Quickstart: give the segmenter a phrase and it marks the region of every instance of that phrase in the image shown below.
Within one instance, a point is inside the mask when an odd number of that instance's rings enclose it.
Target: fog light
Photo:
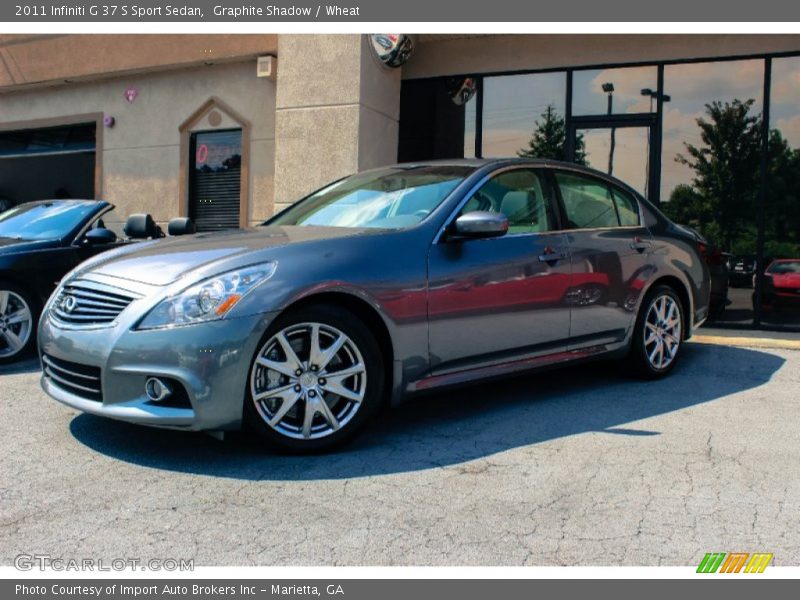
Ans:
[[[145,383],[145,393],[150,401],[157,402],[165,400],[172,395],[172,386],[166,382],[154,377],[149,377]]]

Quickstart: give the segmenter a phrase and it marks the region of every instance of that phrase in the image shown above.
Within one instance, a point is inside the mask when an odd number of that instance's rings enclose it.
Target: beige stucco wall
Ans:
[[[248,221],[256,224],[272,213],[275,115],[275,83],[265,78],[257,78],[255,60],[245,62],[221,64],[174,71],[135,75],[55,87],[0,94],[0,124],[96,112],[115,117],[115,127],[104,128],[102,150],[98,155],[102,169],[102,185],[99,196],[117,205],[114,219],[108,219],[106,223],[122,222],[131,212],[149,212],[162,224],[179,213],[180,124],[212,96],[218,97],[252,124]],[[122,95],[128,86],[135,86],[140,94],[133,103],[128,103]]]
[[[403,78],[417,78],[447,75],[575,67],[603,64],[664,61],[800,51],[800,35],[710,35],[706,34],[692,35],[640,35],[636,34],[618,35],[607,34],[587,35],[562,34],[556,35],[420,35],[415,53],[403,69]]]
[[[363,169],[395,162],[397,153],[400,85],[400,71],[383,68],[373,58],[364,35],[281,35],[279,39],[276,111],[276,210],[330,181]]]

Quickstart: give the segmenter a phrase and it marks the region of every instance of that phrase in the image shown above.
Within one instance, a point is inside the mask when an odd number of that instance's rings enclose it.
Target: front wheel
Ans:
[[[651,290],[643,301],[633,334],[630,353],[628,357],[629,366],[635,375],[647,378],[657,378],[665,375],[673,369],[679,357],[684,337],[684,313],[680,299],[672,287],[661,285]]]
[[[374,337],[363,323],[351,313],[335,307],[315,306],[291,312],[279,318],[268,330],[251,364],[244,415],[246,425],[271,446],[293,452],[314,452],[331,449],[349,441],[361,430],[380,407],[384,384],[384,367],[381,351]]]
[[[35,303],[30,295],[23,289],[13,284],[0,282],[0,364],[5,364],[17,361],[29,353],[35,344],[35,333],[38,314]]]

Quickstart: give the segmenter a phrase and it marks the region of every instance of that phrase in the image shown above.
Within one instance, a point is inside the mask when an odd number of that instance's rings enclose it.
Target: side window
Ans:
[[[569,228],[598,228],[639,225],[639,215],[636,201],[627,194],[611,187],[602,181],[574,173],[556,172],[555,177],[561,192]]]
[[[481,210],[505,214],[509,222],[509,234],[546,232],[555,228],[551,207],[550,194],[545,180],[536,171],[529,169],[519,169],[503,172],[488,181],[466,202],[460,214]]]
[[[640,222],[639,210],[637,201],[627,193],[615,188],[612,191],[618,214],[621,226],[638,226]]]

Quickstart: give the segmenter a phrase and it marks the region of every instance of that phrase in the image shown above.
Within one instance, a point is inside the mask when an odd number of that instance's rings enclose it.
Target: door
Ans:
[[[241,180],[242,130],[236,129],[193,133],[190,139],[190,155],[189,216],[194,220],[197,232],[206,232],[240,227],[241,197]]]
[[[475,240],[442,239],[431,247],[429,258],[429,341],[432,370],[434,374],[490,365],[557,352],[566,348],[569,331],[569,308],[564,302],[570,279],[570,267],[564,235],[558,231],[555,198],[552,188],[539,170],[517,168],[495,174],[470,197],[457,216],[475,210],[485,210],[504,213],[509,219],[509,231],[504,237]]]
[[[603,179],[575,171],[555,170],[554,178],[560,199],[571,263],[571,281],[568,299],[571,308],[570,349],[601,344],[613,344],[623,341],[629,329],[634,323],[640,295],[652,270],[649,260],[652,250],[651,234],[642,222],[639,204],[633,195]]]

